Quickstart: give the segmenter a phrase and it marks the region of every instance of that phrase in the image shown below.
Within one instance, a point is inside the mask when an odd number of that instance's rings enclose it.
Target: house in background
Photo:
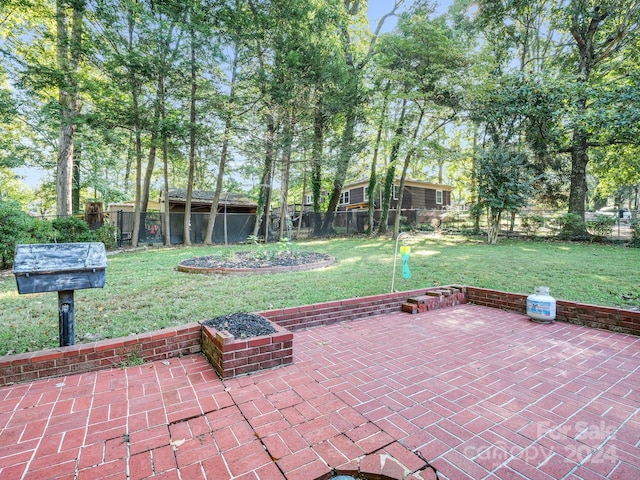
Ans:
[[[410,224],[431,222],[435,218],[439,218],[437,211],[443,210],[451,205],[451,193],[454,187],[422,181],[407,179],[405,185],[401,208],[405,223]],[[369,194],[368,190],[369,180],[347,184],[343,188],[337,210],[339,214],[336,220],[337,226],[346,227],[348,232],[352,227],[357,232],[364,233],[368,227],[368,210]],[[393,182],[388,221],[388,225],[393,225],[400,192],[400,179],[396,178]],[[374,219],[376,223],[380,220],[382,201],[382,193],[378,188],[374,202]]]
[[[406,210],[440,210],[451,205],[451,193],[454,187],[415,180],[406,180],[401,209]],[[357,209],[367,209],[369,200],[368,189],[368,180],[344,185],[337,211],[347,211]],[[396,209],[399,197],[400,179],[396,178],[393,183],[390,209]],[[378,192],[374,201],[375,208],[380,210],[382,202],[382,193]]]

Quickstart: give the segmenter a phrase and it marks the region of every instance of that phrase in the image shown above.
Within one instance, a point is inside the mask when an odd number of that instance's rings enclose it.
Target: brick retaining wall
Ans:
[[[281,309],[277,309],[259,312],[259,314],[275,323],[284,327],[291,331],[312,327],[337,323],[345,321],[354,320],[376,315],[384,315],[400,311],[402,305],[409,297],[423,295],[428,291],[445,290],[449,287],[434,287],[424,289],[368,296]],[[455,287],[460,293],[435,297],[430,309],[443,308],[457,304],[464,303],[464,287]]]
[[[556,304],[556,320],[601,329],[622,333],[640,336],[640,311],[630,310],[620,308],[599,306],[557,299]],[[466,287],[466,296],[467,302],[526,314],[526,301],[528,295],[509,293],[495,290],[472,287]]]
[[[125,365],[132,360],[153,361],[201,351],[201,326],[197,322],[133,336],[0,357],[0,386],[12,383],[59,376]],[[419,295],[448,287],[435,287],[426,289],[376,295],[261,312],[262,316],[291,331],[300,329],[398,312],[409,297]],[[557,300],[557,320],[591,327],[640,336],[640,311],[636,311]],[[434,297],[439,299],[437,303],[430,302],[430,308],[441,308],[465,302],[522,313],[526,313],[526,295],[479,288],[454,286],[461,293]]]
[[[160,360],[182,355],[201,352],[200,340],[201,330],[199,323],[191,323],[178,327],[172,327],[142,334],[100,341],[0,357],[0,386],[13,383],[60,376],[121,366],[131,362]]]

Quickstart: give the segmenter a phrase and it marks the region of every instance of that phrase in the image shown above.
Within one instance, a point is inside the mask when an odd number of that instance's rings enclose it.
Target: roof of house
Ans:
[[[449,185],[437,184],[419,180],[405,179],[405,186],[425,188],[440,190],[452,191],[453,187],[449,186]],[[368,186],[370,180],[366,179],[360,181],[347,184],[343,186],[343,191],[359,187]],[[394,182],[395,186],[400,184],[400,178],[395,178]]]
[[[257,203],[250,199],[244,194],[221,192],[219,202],[220,205],[230,205],[257,206]],[[192,190],[192,203],[207,204],[211,204],[213,200],[214,191]],[[172,203],[182,203],[186,202],[187,190],[182,188],[171,188],[169,191],[169,201]],[[161,191],[161,202],[163,201],[164,191]]]

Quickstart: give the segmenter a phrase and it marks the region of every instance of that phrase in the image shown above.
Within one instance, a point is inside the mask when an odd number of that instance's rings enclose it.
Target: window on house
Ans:
[[[394,200],[398,200],[399,188],[399,186],[395,185],[393,185],[392,188],[392,199]]]
[[[350,191],[345,191],[341,193],[339,205],[345,205],[350,203]]]
[[[442,204],[443,202],[443,191],[441,190],[436,190],[436,204]]]
[[[367,186],[365,186],[364,189],[364,198],[363,200],[364,202],[368,202],[369,198],[368,191],[369,187]]]
[[[314,202],[313,201],[312,195],[308,194],[306,194],[304,200],[304,204],[306,205],[310,205]]]

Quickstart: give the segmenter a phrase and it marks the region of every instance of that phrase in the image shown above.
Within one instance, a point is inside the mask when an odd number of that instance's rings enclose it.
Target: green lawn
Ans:
[[[225,247],[163,248],[109,255],[106,287],[102,289],[80,290],[75,293],[75,315],[76,343],[144,332],[239,311],[256,311],[389,292],[391,287],[395,242],[389,239],[352,238],[294,243],[293,249],[315,251],[332,255],[338,260],[334,266],[312,271],[238,277],[197,275],[177,272],[175,268],[178,262],[186,258],[223,252]],[[640,249],[612,245],[510,240],[502,240],[494,247],[478,241],[446,236],[439,238],[415,235],[408,242],[413,249],[409,263],[413,276],[409,281],[401,278],[401,263],[398,256],[395,290],[406,290],[446,284],[463,284],[528,294],[538,285],[549,286],[553,297],[601,305],[631,307],[640,306]],[[57,293],[19,295],[11,271],[0,274],[0,355],[58,346]],[[247,250],[250,246],[232,246],[231,250]]]

